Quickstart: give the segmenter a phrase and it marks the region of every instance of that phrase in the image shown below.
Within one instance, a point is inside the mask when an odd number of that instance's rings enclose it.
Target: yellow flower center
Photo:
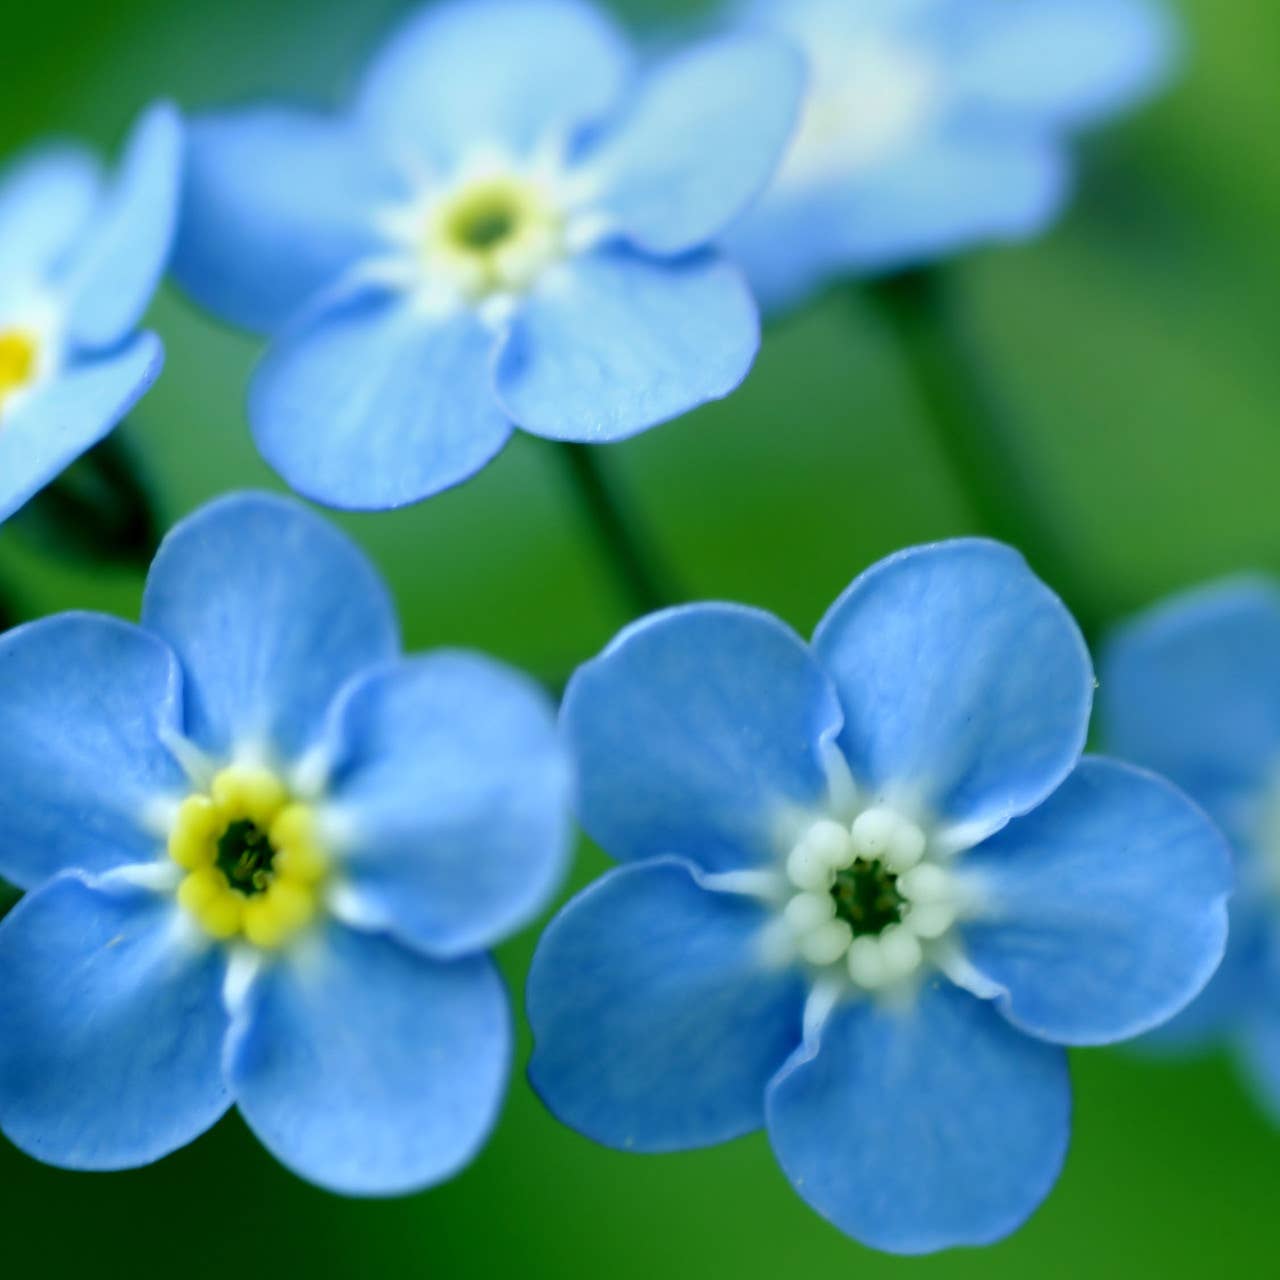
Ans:
[[[427,215],[421,247],[428,269],[440,271],[462,294],[476,299],[492,293],[516,292],[527,288],[545,266],[563,253],[564,217],[544,184],[526,177],[496,176],[471,180],[432,206]]]
[[[275,949],[313,919],[319,904],[319,890],[328,870],[328,860],[318,838],[314,810],[290,797],[283,783],[270,770],[230,765],[215,776],[208,794],[192,793],[180,805],[168,839],[169,857],[187,872],[178,889],[178,901],[209,935],[225,941],[240,935],[258,947]]]
[[[35,339],[27,332],[16,329],[0,330],[0,410],[11,394],[23,388],[32,380],[36,372],[38,356],[38,347]]]

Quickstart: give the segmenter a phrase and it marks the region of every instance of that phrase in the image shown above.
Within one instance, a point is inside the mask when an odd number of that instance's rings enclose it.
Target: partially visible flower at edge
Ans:
[[[393,607],[374,569],[344,536],[295,502],[243,493],[213,502],[176,527],[161,546],[148,579],[140,627],[95,614],[61,614],[0,636],[0,873],[29,892],[0,925],[0,1128],[20,1148],[46,1162],[75,1169],[120,1169],[154,1161],[197,1137],[233,1104],[279,1160],[309,1180],[346,1194],[397,1194],[441,1181],[471,1159],[491,1128],[506,1086],[511,1048],[506,991],[486,950],[536,914],[556,887],[569,849],[571,774],[546,697],[527,679],[481,656],[457,652],[401,657]]]
[[[1170,78],[1178,42],[1173,19],[1160,0],[863,0],[747,0],[729,11],[743,29],[777,30],[809,53],[811,82],[799,131],[772,186],[725,238],[726,247],[745,267],[758,298],[768,312],[793,306],[829,280],[887,272],[923,264],[989,242],[1024,240],[1042,233],[1066,205],[1070,187],[1069,141],[1077,133],[1151,95]]]
[[[1263,1105],[1280,1124],[1280,586],[1268,578],[1238,577],[1182,593],[1118,629],[1102,653],[1100,711],[1106,744],[1115,754],[1164,772],[1207,808],[1233,841],[1239,865],[1239,889],[1232,902],[1230,943],[1222,967],[1204,993],[1179,1017],[1144,1040],[1144,1045],[1159,1051],[1187,1051],[1218,1043],[1231,1045]]]
[[[502,449],[515,426],[545,438],[597,444],[622,439],[731,392],[745,378],[760,342],[757,309],[740,272],[709,246],[770,178],[795,122],[803,79],[800,56],[776,38],[736,34],[709,41],[638,75],[625,38],[606,17],[576,0],[451,0],[411,17],[372,62],[349,112],[338,117],[284,107],[250,108],[195,120],[175,276],[196,301],[235,324],[273,336],[249,390],[249,418],[260,451],[294,489],[331,506],[376,509],[414,502],[470,478]]]
[[[849,1235],[879,1248],[908,1254],[996,1240],[1016,1228],[1049,1192],[1065,1157],[1071,1104],[1064,1045],[1102,1044],[1138,1035],[1175,1014],[1203,987],[1223,956],[1232,868],[1225,841],[1204,813],[1165,780],[1111,760],[1082,757],[1094,682],[1086,647],[1066,609],[1007,546],[963,539],[899,553],[859,576],[822,621],[810,647],[771,615],[734,605],[693,605],[637,622],[570,680],[561,720],[580,767],[580,820],[601,847],[623,863],[569,902],[540,939],[528,983],[533,1086],[562,1121],[608,1146],[655,1153],[714,1144],[763,1127],[800,1196]]]
[[[94,156],[79,147],[46,145],[15,161],[0,177],[0,522],[8,518],[77,458],[109,434],[153,383],[163,363],[163,350],[156,334],[136,331],[167,264],[175,232],[180,191],[183,141],[182,121],[173,106],[162,102],[146,110],[132,130],[116,173],[106,178]]]

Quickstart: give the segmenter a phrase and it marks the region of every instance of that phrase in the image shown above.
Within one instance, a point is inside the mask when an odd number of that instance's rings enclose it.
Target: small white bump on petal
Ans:
[[[898,886],[901,892],[914,903],[945,901],[951,896],[951,881],[945,870],[935,864],[922,864],[905,872],[899,877]]]
[[[953,906],[945,902],[913,903],[905,919],[911,931],[919,938],[932,939],[941,937],[955,922],[956,912]]]
[[[790,926],[798,933],[802,934],[819,927],[836,916],[836,903],[830,893],[799,893],[791,899],[784,910],[784,916]]]
[[[804,840],[834,869],[842,869],[852,864],[855,856],[848,828],[827,818],[814,823]]]
[[[913,822],[904,818],[900,818],[891,834],[885,852],[885,861],[891,870],[901,873],[917,865],[925,853],[927,841],[924,832]]]
[[[853,939],[852,927],[846,922],[838,919],[832,919],[806,933],[799,941],[801,954],[811,963],[817,965],[828,965],[836,962],[844,955]]]
[[[847,965],[850,977],[856,984],[867,989],[875,989],[883,985],[887,976],[885,963],[879,940],[868,935],[854,939],[847,953]]]
[[[796,887],[814,892],[824,892],[829,890],[834,882],[835,870],[819,850],[806,839],[801,841],[791,852],[787,861],[787,875]]]
[[[898,925],[886,929],[879,937],[880,951],[887,978],[891,980],[907,977],[919,967],[923,960],[923,951],[918,938],[911,930]]]
[[[851,832],[853,845],[857,855],[869,859],[879,858],[885,853],[899,826],[901,820],[894,810],[882,806],[876,806],[863,811],[853,822]]]

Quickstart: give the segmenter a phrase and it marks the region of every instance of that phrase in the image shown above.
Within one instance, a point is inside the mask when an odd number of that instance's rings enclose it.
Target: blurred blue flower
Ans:
[[[179,524],[159,550],[147,583],[141,627],[93,614],[65,614],[18,628],[0,637],[0,805],[6,817],[0,873],[30,891],[0,926],[0,1127],[22,1149],[47,1162],[76,1169],[116,1169],[150,1162],[195,1139],[234,1102],[267,1147],[286,1165],[315,1183],[350,1194],[395,1194],[444,1179],[472,1158],[492,1124],[506,1083],[511,1048],[506,992],[485,950],[531,916],[555,888],[567,848],[569,772],[545,698],[522,677],[483,658],[454,652],[401,658],[392,606],[374,569],[345,537],[298,505],[269,496],[231,495]]]
[[[791,150],[770,190],[727,239],[767,310],[793,305],[829,279],[912,266],[989,241],[1021,239],[1039,234],[1059,213],[1068,195],[1069,171],[1065,142],[1074,133],[1142,99],[1163,83],[1173,62],[1173,26],[1159,0],[825,0],[747,0],[734,11],[746,27],[778,30],[808,52],[812,73],[806,109]]]
[[[767,183],[794,124],[803,79],[799,56],[772,38],[738,34],[686,50],[639,78],[621,34],[601,14],[573,0],[467,0],[434,6],[410,19],[372,63],[349,113],[339,118],[271,106],[197,120],[175,273],[195,299],[236,324],[275,335],[249,391],[249,418],[262,453],[296,490],[337,507],[386,508],[422,499],[470,477],[501,450],[515,426],[547,438],[600,443],[621,439],[732,391],[748,372],[759,342],[757,309],[738,271],[707,246]]]
[[[561,1120],[604,1144],[647,1152],[695,1148],[764,1127],[797,1192],[846,1233],[881,1249],[907,1253],[995,1240],[1018,1226],[1051,1188],[1067,1148],[1070,1102],[1064,1045],[1100,1044],[1135,1035],[1176,1014],[1203,986],[1223,955],[1231,865],[1223,839],[1201,811],[1164,781],[1123,764],[1082,756],[1094,681],[1083,639],[1061,603],[1008,547],[967,539],[899,553],[860,576],[821,622],[811,648],[770,615],[733,605],[691,605],[637,622],[571,680],[561,722],[580,765],[580,817],[594,840],[623,863],[568,904],[541,938],[529,979],[528,1008],[537,1044],[529,1072],[535,1088]]]
[[[1231,905],[1231,943],[1222,967],[1200,999],[1146,1042],[1160,1048],[1188,1049],[1219,1041],[1233,1045],[1261,1100],[1280,1124],[1280,589],[1264,579],[1235,578],[1175,597],[1120,630],[1104,654],[1101,712],[1109,747],[1126,758],[1162,770],[1205,806],[1231,838],[1239,863],[1239,889]]]
[[[136,330],[163,273],[171,249],[179,199],[182,140],[181,120],[172,106],[161,102],[144,113],[132,131],[117,173],[108,179],[91,153],[67,146],[42,148],[17,161],[0,176],[0,522],[9,516],[117,425],[158,376],[164,354],[157,336]]]

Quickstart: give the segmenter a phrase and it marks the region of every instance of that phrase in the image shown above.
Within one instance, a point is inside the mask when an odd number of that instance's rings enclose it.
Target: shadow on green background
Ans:
[[[277,1167],[234,1117],[189,1149],[148,1170],[113,1176],[70,1175],[41,1167],[0,1144],[0,1225],[10,1274],[164,1276],[444,1276],[747,1278],[799,1275],[1082,1276],[1270,1274],[1280,1247],[1280,1138],[1250,1105],[1225,1062],[1150,1065],[1120,1051],[1076,1055],[1077,1128],[1064,1179],[1032,1223],[1003,1246],[915,1262],[879,1257],[843,1239],[796,1200],[759,1137],[687,1156],[632,1157],[599,1149],[553,1122],[517,1077],[497,1135],[476,1164],[447,1187],[393,1203],[343,1201],[307,1187]],[[1280,379],[1274,306],[1280,287],[1280,153],[1273,143],[1280,112],[1280,8],[1271,0],[1186,0],[1191,67],[1175,94],[1086,147],[1080,196],[1065,225],[1037,245],[979,255],[958,267],[958,288],[1047,507],[1058,521],[1089,610],[1114,617],[1182,584],[1241,567],[1280,568]],[[892,548],[977,528],[924,431],[894,350],[870,310],[836,297],[771,333],[751,381],[732,399],[610,451],[693,594],[761,603],[807,630],[856,571]],[[0,151],[61,131],[113,146],[139,104],[165,93],[191,108],[268,93],[323,94],[347,80],[398,6],[387,0],[188,0],[49,0],[6,12],[0,49]],[[467,486],[407,512],[342,521],[378,559],[398,595],[411,647],[458,643],[490,650],[541,674],[562,670],[598,649],[625,619],[622,603],[581,529],[556,459],[534,441],[522,440]],[[166,295],[153,314],[170,352],[166,373],[129,427],[173,519],[225,488],[276,484],[247,440],[241,397],[255,348]],[[8,535],[0,538],[0,573],[16,582],[28,617],[75,605],[136,613],[140,582],[45,563]],[[508,946],[500,958],[518,992],[534,934]],[[574,880],[595,875],[604,860],[584,849]]]

